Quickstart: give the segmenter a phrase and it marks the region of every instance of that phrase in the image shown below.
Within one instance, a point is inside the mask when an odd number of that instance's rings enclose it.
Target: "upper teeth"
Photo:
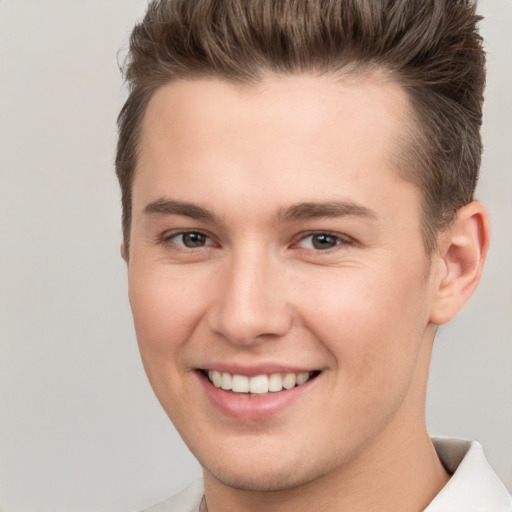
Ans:
[[[310,372],[281,374],[277,373],[267,375],[263,374],[252,377],[213,370],[208,370],[208,377],[216,387],[241,393],[252,393],[261,394],[280,391],[283,389],[290,389],[296,386],[305,383],[310,377]]]

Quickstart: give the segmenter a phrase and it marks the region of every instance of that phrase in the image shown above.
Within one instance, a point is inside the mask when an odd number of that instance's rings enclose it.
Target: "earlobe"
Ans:
[[[120,254],[123,260],[126,262],[128,261],[127,257],[126,248],[124,243],[121,243],[120,248]]]
[[[451,320],[465,305],[475,290],[480,280],[490,240],[490,229],[488,215],[484,206],[478,202],[472,202],[458,210],[456,220],[450,228],[441,237],[439,252],[437,262],[438,267],[435,279],[431,315],[431,322],[438,325],[444,324]]]

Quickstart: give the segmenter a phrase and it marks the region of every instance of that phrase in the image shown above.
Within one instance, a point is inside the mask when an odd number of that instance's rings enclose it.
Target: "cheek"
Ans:
[[[194,283],[189,282],[178,275],[173,275],[168,268],[151,268],[145,269],[134,266],[129,275],[129,297],[138,341],[141,353],[145,366],[168,365],[176,364],[181,360],[177,356],[188,338],[193,331],[202,311],[201,299],[202,295]]]
[[[129,272],[129,298],[141,357],[149,382],[162,406],[171,417],[182,417],[187,406],[182,397],[186,396],[185,382],[189,369],[183,363],[183,353],[186,346],[186,342],[194,328],[198,308],[197,299],[200,294],[193,292],[194,287],[185,286],[183,282],[169,274],[169,269],[139,268],[134,265]]]
[[[330,402],[339,404],[333,410],[329,423],[318,428],[326,428],[331,432],[329,425],[336,425],[337,432],[341,431],[346,439],[363,435],[372,436],[390,422],[415,387],[421,344],[425,330],[419,316],[420,294],[411,290],[407,297],[403,296],[404,288],[402,284],[382,279],[381,283],[362,280],[347,281],[343,292],[333,293],[329,301],[316,301],[315,308],[317,312],[309,327],[330,353],[334,370],[327,373],[332,391]]]
[[[355,386],[378,384],[389,387],[402,378],[407,379],[413,371],[422,338],[428,323],[424,279],[421,271],[422,265],[414,266],[409,261],[409,267],[388,265],[387,272],[380,272],[376,269],[350,269],[339,273],[338,279],[332,281],[331,286],[314,295],[310,294],[306,308],[309,312],[304,315],[309,328],[330,352],[342,379],[349,381]]]

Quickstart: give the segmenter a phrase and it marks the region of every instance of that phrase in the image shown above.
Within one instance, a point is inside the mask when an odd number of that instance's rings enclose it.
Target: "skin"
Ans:
[[[454,225],[440,237],[439,252],[428,258],[420,232],[420,191],[397,174],[393,161],[396,142],[408,125],[408,98],[399,86],[375,74],[349,79],[307,76],[267,77],[259,85],[237,86],[215,78],[171,83],[158,90],[150,101],[143,124],[139,160],[133,190],[133,213],[128,260],[130,301],[143,362],[153,389],[178,431],[203,467],[209,512],[332,510],[422,511],[449,478],[434,452],[424,424],[425,391],[435,326],[451,319],[470,297],[479,279],[490,235],[485,210],[477,202],[462,208]],[[322,371],[293,404],[268,418],[228,417],[217,409],[206,396],[197,371],[219,363],[247,366],[278,363]],[[318,218],[308,206],[298,215],[296,205],[305,203],[330,210]],[[182,232],[202,234],[199,245],[188,247]]]

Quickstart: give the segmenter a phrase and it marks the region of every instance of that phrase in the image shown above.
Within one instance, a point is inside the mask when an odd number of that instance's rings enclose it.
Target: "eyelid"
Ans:
[[[168,230],[160,234],[158,238],[157,243],[162,245],[173,246],[181,250],[192,250],[196,251],[204,248],[212,246],[217,245],[212,236],[207,232],[201,229],[177,229],[173,230]],[[176,243],[174,240],[181,235],[189,234],[191,233],[196,233],[204,235],[208,241],[205,245],[195,248],[189,248],[182,244]]]
[[[320,253],[327,253],[335,250],[341,246],[348,245],[354,245],[355,241],[347,235],[337,232],[326,230],[313,230],[298,234],[295,238],[291,245],[301,249],[308,250]],[[163,231],[158,237],[156,243],[159,244],[172,246],[180,250],[191,250],[196,251],[208,247],[219,245],[211,234],[202,229],[188,229],[178,229]],[[335,237],[339,242],[331,248],[325,249],[311,249],[300,247],[300,242],[315,235],[325,235]],[[174,242],[174,238],[190,233],[198,233],[204,235],[207,239],[206,245],[195,248],[189,248],[182,244]]]
[[[315,230],[313,231],[305,232],[298,235],[292,245],[295,246],[299,246],[298,248],[301,249],[314,251],[320,253],[327,253],[331,251],[337,250],[340,246],[349,245],[354,245],[355,243],[353,239],[347,235],[340,233],[327,230]],[[325,235],[336,238],[339,242],[331,248],[325,249],[324,250],[318,249],[307,249],[300,247],[299,245],[303,240],[316,235]]]

